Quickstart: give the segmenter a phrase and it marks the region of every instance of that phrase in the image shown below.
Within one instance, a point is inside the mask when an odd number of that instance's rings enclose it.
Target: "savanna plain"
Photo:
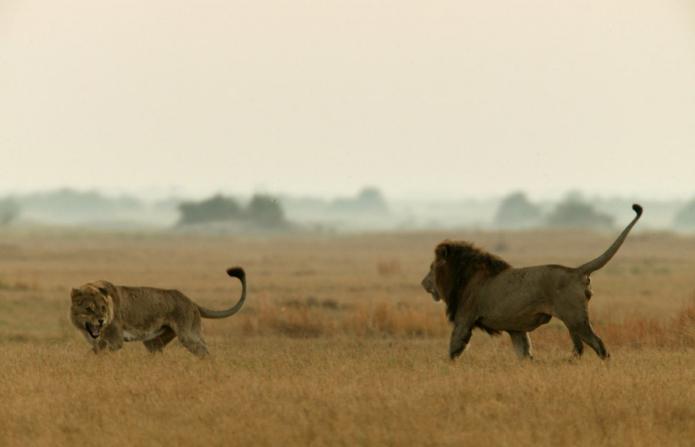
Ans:
[[[517,360],[507,335],[495,337],[476,331],[466,352],[453,363],[447,358],[449,328],[442,303],[435,303],[418,285],[433,257],[433,245],[445,238],[469,240],[518,266],[552,263],[576,266],[598,255],[611,243],[616,234],[565,231],[483,232],[462,231],[351,235],[241,236],[146,232],[105,233],[95,231],[10,229],[0,234],[0,446],[50,445],[209,445],[654,445],[683,446],[695,444],[695,237],[635,231],[609,265],[592,275],[594,295],[589,304],[593,325],[613,356],[602,362],[588,347],[582,359],[572,359],[570,335],[556,319],[532,333],[535,360]],[[226,276],[225,268],[236,265],[246,268],[249,288],[247,303],[240,313],[227,319],[202,321],[211,356],[200,361],[174,341],[162,354],[150,355],[141,343],[129,343],[120,351],[96,356],[69,322],[70,288],[102,278],[118,284],[176,288],[207,308],[228,308],[240,294],[239,282]]]

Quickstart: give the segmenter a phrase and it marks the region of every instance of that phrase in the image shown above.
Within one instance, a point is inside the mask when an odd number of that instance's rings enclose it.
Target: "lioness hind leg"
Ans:
[[[193,306],[191,314],[182,316],[171,326],[178,337],[182,345],[193,354],[201,358],[206,357],[208,353],[207,345],[201,334],[201,318],[198,309]]]
[[[206,343],[202,337],[198,335],[190,334],[183,335],[179,333],[179,338],[184,347],[192,353],[197,356],[201,358],[205,357],[209,354]]]
[[[175,333],[171,328],[166,327],[161,335],[151,340],[146,341],[142,342],[149,352],[153,353],[162,352],[164,347],[176,337]]]
[[[533,358],[531,343],[530,338],[527,332],[515,331],[508,331],[512,341],[513,347],[518,357],[522,359],[526,358],[531,359]]]

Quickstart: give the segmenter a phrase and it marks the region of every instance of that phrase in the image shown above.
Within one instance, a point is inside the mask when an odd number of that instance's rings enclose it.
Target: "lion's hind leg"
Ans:
[[[520,359],[533,359],[532,347],[529,335],[527,332],[517,331],[508,331],[511,338],[513,347],[515,352]]]
[[[561,296],[555,307],[555,315],[565,324],[569,331],[573,342],[575,355],[580,356],[583,352],[583,343],[589,345],[597,354],[602,359],[608,358],[609,354],[600,338],[595,334],[589,321],[588,306],[588,301],[581,286],[572,292]]]
[[[583,353],[584,347],[584,345],[581,337],[578,333],[570,331],[570,335],[573,343],[573,347],[574,347],[573,353],[575,357],[581,357]]]
[[[581,339],[593,349],[601,359],[607,359],[610,355],[606,349],[604,344],[600,338],[595,334],[590,324],[587,320],[577,327],[571,329],[572,332],[577,334]]]
[[[582,342],[585,343],[591,347],[601,359],[607,359],[610,355],[601,339],[595,334],[588,319],[575,323],[571,323],[565,322],[570,332],[574,347],[574,354],[577,356],[581,356],[583,352],[583,347]]]
[[[152,340],[148,340],[143,342],[144,345],[150,353],[162,352],[164,347],[176,337],[176,333],[172,329],[168,327],[164,327],[164,332],[160,335]]]

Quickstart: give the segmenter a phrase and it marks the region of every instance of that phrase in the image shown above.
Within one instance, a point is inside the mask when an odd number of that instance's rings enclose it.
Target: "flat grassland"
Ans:
[[[692,445],[695,440],[695,238],[659,233],[634,233],[609,265],[592,276],[594,294],[590,306],[594,325],[613,357],[602,363],[588,347],[582,360],[571,360],[571,341],[563,325],[556,320],[532,333],[535,361],[517,361],[507,336],[493,337],[476,331],[468,350],[454,363],[447,358],[449,328],[442,308],[418,286],[431,261],[434,244],[446,237],[471,240],[518,266],[546,263],[578,265],[600,254],[616,235],[561,231],[490,233],[466,232],[277,237],[239,237],[166,233],[110,233],[47,230],[0,232],[0,446],[51,445],[207,445]],[[223,271],[236,264],[248,270],[249,296],[244,310],[227,320],[204,320],[204,331],[212,356],[201,361],[174,342],[160,355],[149,355],[141,343],[129,343],[120,352],[95,356],[68,321],[69,288],[102,278],[119,284],[177,288],[205,307],[224,308],[236,301],[241,287]]]

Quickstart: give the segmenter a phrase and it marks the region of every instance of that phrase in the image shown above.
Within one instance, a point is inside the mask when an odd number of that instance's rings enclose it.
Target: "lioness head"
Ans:
[[[82,328],[94,339],[98,338],[102,331],[113,319],[113,303],[107,289],[93,284],[88,284],[77,289],[72,289],[71,294],[72,301],[71,308],[71,318],[73,322],[77,327]]]

